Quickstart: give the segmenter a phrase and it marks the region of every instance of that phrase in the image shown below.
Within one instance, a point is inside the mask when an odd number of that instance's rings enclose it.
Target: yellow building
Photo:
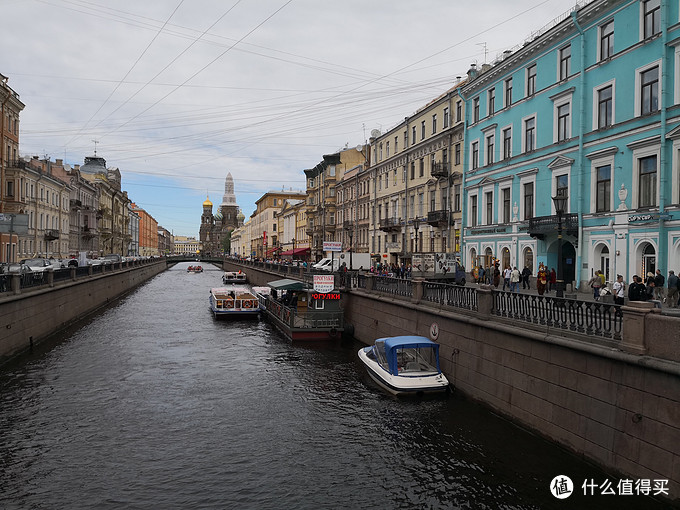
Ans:
[[[305,195],[303,191],[273,191],[266,193],[256,201],[256,210],[250,217],[248,233],[248,238],[250,250],[249,255],[258,258],[276,258],[283,251],[280,245],[278,215],[287,200],[305,200]]]

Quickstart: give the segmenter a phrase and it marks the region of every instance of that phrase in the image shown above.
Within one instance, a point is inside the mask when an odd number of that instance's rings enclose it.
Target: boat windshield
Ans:
[[[385,341],[383,340],[376,340],[373,350],[376,360],[385,370],[389,372],[389,365],[387,356],[386,352]]]
[[[419,347],[409,347],[399,348],[396,350],[398,374],[414,372],[438,372],[437,353],[436,349],[432,347],[421,346]]]

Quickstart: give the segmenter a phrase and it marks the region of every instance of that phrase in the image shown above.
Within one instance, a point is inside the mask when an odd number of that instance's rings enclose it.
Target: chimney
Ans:
[[[467,73],[468,75],[468,80],[471,81],[475,79],[478,75],[479,73],[476,67],[476,64],[472,63],[470,68]]]

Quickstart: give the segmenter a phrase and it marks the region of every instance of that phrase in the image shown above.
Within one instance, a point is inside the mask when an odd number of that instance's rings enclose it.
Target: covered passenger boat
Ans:
[[[363,348],[358,351],[359,358],[364,363],[371,378],[380,386],[387,391],[395,395],[415,395],[428,393],[445,392],[449,387],[449,382],[441,371],[439,361],[439,345],[425,337],[419,336],[400,336],[376,339],[374,345]]]
[[[240,270],[238,271],[230,271],[224,272],[223,277],[222,275],[222,280],[224,284],[245,284],[247,281],[246,273]]]
[[[198,265],[194,266],[188,266],[187,268],[187,272],[192,273],[199,273],[203,272],[203,270],[202,266]]]
[[[209,301],[211,310],[215,318],[234,316],[251,316],[256,317],[260,312],[260,305],[258,297],[245,286],[234,286],[228,287],[212,288],[210,291]]]

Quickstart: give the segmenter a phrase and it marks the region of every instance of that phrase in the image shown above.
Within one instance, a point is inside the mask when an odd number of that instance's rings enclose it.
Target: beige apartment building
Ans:
[[[464,102],[457,94],[458,84],[384,134],[374,131],[371,138],[371,178],[373,187],[370,226],[371,250],[383,263],[410,263],[413,252],[459,252],[463,158]]]
[[[249,251],[246,256],[250,255],[259,258],[276,258],[283,251],[279,231],[279,220],[278,215],[287,200],[306,200],[305,192],[289,190],[291,191],[269,191],[256,201],[256,211],[250,216],[249,228],[245,229],[248,234]]]
[[[336,194],[336,185],[343,177],[346,171],[366,162],[365,154],[360,150],[352,148],[342,150],[334,154],[323,156],[323,160],[313,168],[304,171],[306,177],[307,189],[306,219],[307,223],[306,232],[309,239],[311,252],[311,260],[316,261],[324,256],[323,247],[323,241],[338,241],[342,239],[342,223],[338,224]]]
[[[373,173],[366,160],[366,164],[358,165],[346,172],[336,186],[336,196],[338,212],[338,220],[342,226],[342,235],[341,240],[344,252],[351,251],[359,253],[369,253],[371,249],[371,225],[370,221],[372,200],[371,195],[373,187]],[[364,150],[368,153],[368,145]]]
[[[176,255],[190,255],[195,256],[199,252],[200,248],[200,243],[195,237],[179,236],[174,236],[174,249],[173,253]]]

